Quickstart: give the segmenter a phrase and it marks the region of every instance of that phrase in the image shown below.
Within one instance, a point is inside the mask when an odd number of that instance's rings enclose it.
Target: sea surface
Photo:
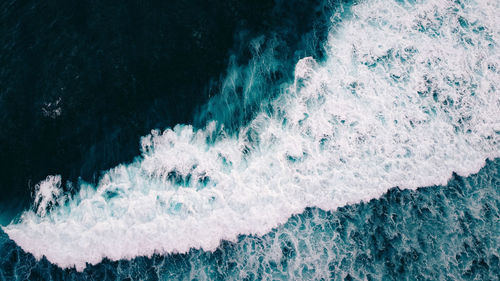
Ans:
[[[500,273],[500,6],[499,0],[440,1],[436,0],[210,1],[7,1],[0,3],[0,280],[498,280]]]

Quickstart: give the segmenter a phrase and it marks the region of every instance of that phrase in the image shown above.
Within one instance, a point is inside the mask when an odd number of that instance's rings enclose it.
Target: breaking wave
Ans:
[[[119,166],[105,173],[97,186],[81,183],[77,194],[70,196],[59,191],[62,184],[59,176],[51,176],[37,186],[35,208],[24,213],[19,220],[3,228],[10,238],[38,259],[43,256],[61,267],[76,267],[79,271],[106,258],[116,260],[156,254],[187,252],[190,248],[215,249],[222,239],[233,241],[241,234],[264,234],[306,208],[314,206],[326,210],[379,197],[392,187],[409,188],[445,184],[454,172],[464,176],[477,172],[486,161],[500,156],[500,54],[498,45],[500,4],[496,1],[404,1],[370,0],[344,8],[341,21],[333,14],[328,40],[325,44],[326,57],[318,61],[309,56],[296,62],[294,80],[272,88],[273,93],[260,93],[269,79],[265,60],[254,60],[245,70],[245,84],[231,86],[231,75],[226,79],[227,93],[232,93],[250,104],[251,120],[241,125],[237,131],[224,129],[232,115],[215,116],[202,130],[189,125],[180,125],[162,132],[157,130],[141,139],[142,154],[133,163]],[[223,94],[214,98],[205,110],[224,113],[232,106]]]

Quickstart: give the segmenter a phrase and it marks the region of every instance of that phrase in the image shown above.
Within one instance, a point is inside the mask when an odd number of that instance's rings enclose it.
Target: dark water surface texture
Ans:
[[[75,181],[80,177],[86,181],[96,182],[102,171],[121,163],[130,161],[139,154],[139,138],[156,128],[162,129],[180,123],[193,123],[193,110],[206,102],[209,95],[217,91],[219,76],[225,72],[231,54],[238,58],[237,64],[245,64],[251,55],[250,41],[257,36],[274,34],[281,39],[282,55],[296,60],[301,36],[314,28],[312,24],[322,17],[327,18],[317,1],[185,1],[4,1],[0,7],[0,60],[2,65],[0,73],[0,179],[0,214],[4,225],[18,212],[28,206],[34,185],[50,174],[61,174],[64,182],[68,180]],[[293,73],[292,64],[287,64],[288,69],[281,70],[281,75]],[[300,57],[314,53],[302,51]]]

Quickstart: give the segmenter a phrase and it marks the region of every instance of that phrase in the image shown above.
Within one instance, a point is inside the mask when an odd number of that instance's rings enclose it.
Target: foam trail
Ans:
[[[96,187],[82,184],[79,193],[72,198],[60,197],[45,215],[29,211],[24,213],[19,221],[3,228],[10,238],[37,258],[44,257],[62,267],[73,267],[82,270],[87,263],[96,264],[105,257],[115,260],[156,253],[185,252],[191,248],[216,249],[221,239],[235,240],[238,234],[264,234],[307,206],[329,209],[377,197],[392,187],[412,188],[446,183],[453,171],[463,176],[479,171],[486,159],[500,157],[500,96],[497,89],[500,85],[499,20],[499,1],[417,1],[413,3],[372,0],[351,7],[352,15],[331,31],[327,44],[327,59],[320,63],[309,57],[301,60],[296,65],[294,82],[271,103],[270,109],[260,113],[234,136],[228,134],[214,121],[201,130],[179,125],[163,132],[155,131],[141,140],[142,156],[130,165],[121,165],[107,172]]]

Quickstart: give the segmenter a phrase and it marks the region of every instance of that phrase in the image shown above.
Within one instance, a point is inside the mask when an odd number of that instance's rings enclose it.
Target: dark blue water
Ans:
[[[131,160],[139,154],[139,138],[154,129],[161,129],[180,123],[192,123],[201,125],[214,116],[198,116],[195,121],[192,114],[220,89],[220,76],[224,76],[231,57],[235,58],[233,65],[245,65],[252,56],[251,41],[256,37],[264,35],[263,45],[276,38],[275,50],[282,63],[273,76],[277,83],[288,79],[293,72],[293,64],[287,62],[308,55],[322,56],[320,45],[304,46],[301,40],[304,34],[311,33],[318,37],[326,36],[327,26],[319,23],[328,19],[330,13],[320,1],[175,1],[133,1],[3,1],[0,7],[0,60],[2,67],[0,73],[0,190],[0,223],[5,224],[31,202],[30,195],[35,184],[50,174],[61,174],[64,182],[79,179],[95,183],[101,171]],[[236,120],[248,119],[251,114],[251,110],[230,113],[242,116]]]

